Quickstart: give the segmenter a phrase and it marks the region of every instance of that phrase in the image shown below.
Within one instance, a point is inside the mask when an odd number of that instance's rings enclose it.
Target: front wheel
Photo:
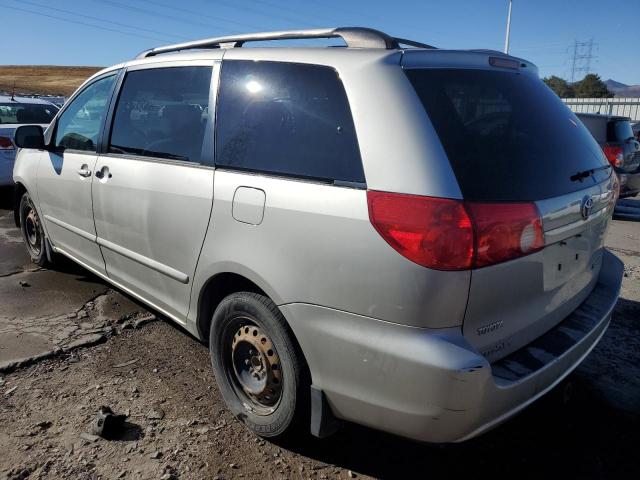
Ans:
[[[21,198],[19,209],[20,226],[23,238],[29,254],[33,262],[40,267],[45,267],[50,265],[46,251],[46,242],[43,228],[38,213],[29,195],[26,191]]]
[[[216,309],[213,315],[210,332],[210,351],[213,368],[221,394],[232,413],[257,434],[264,437],[282,437],[309,423],[309,377],[303,356],[282,314],[271,300],[262,295],[246,292],[228,295]]]

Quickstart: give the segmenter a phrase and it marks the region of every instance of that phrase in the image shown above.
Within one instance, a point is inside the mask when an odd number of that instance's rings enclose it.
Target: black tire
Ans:
[[[27,191],[22,196],[20,201],[19,210],[20,227],[25,245],[33,263],[41,267],[47,267],[52,265],[48,259],[46,249],[46,239],[42,225],[38,213]]]
[[[308,370],[302,353],[281,313],[273,302],[263,295],[247,292],[239,292],[227,296],[216,309],[212,318],[209,340],[212,365],[219,389],[228,407],[234,415],[256,434],[264,437],[283,439],[303,429],[309,430],[310,414],[310,384]],[[248,371],[237,372],[243,368],[239,363],[243,350],[248,344],[255,355],[241,363],[250,369],[257,364],[254,357],[264,358],[267,366],[263,371],[265,386],[257,399],[246,391]],[[266,354],[250,343],[252,335],[258,343],[266,344],[278,363],[267,359]],[[279,391],[267,387],[273,386],[273,375],[277,375]],[[258,390],[261,384],[255,379]],[[255,381],[249,377],[248,382]]]

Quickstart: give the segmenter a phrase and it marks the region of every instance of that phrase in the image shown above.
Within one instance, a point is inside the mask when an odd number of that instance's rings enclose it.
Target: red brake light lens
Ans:
[[[479,267],[498,263],[532,253],[544,247],[544,237],[541,220],[536,207],[534,203],[516,203],[494,204],[473,203],[469,202],[465,204],[470,211],[476,234],[476,255],[474,266]]]
[[[0,150],[13,150],[15,147],[13,143],[10,138],[4,136],[0,136]]]
[[[367,191],[370,221],[384,239],[398,252],[413,262],[430,268],[442,270],[463,270],[471,267],[473,258],[473,231],[470,219],[462,203],[454,200],[374,191]]]
[[[619,146],[605,144],[603,147],[604,154],[611,165],[615,167],[621,167],[624,161],[623,149]]]
[[[372,191],[367,192],[370,221],[383,238],[398,252],[415,263],[438,270],[463,270],[491,265],[533,253],[544,247],[544,235],[541,221],[535,203],[513,203],[497,204],[466,202],[457,200]]]

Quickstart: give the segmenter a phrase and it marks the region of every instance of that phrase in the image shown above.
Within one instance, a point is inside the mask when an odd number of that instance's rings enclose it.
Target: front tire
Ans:
[[[46,239],[42,225],[37,211],[27,191],[22,196],[20,202],[19,209],[20,227],[25,245],[33,263],[41,267],[46,267],[52,265],[48,259],[46,249]]]
[[[231,412],[251,430],[261,436],[271,438],[282,438],[309,424],[310,383],[307,367],[302,354],[283,316],[274,303],[263,295],[247,292],[240,292],[226,296],[213,313],[210,331],[210,351],[212,364],[217,383],[224,400]]]

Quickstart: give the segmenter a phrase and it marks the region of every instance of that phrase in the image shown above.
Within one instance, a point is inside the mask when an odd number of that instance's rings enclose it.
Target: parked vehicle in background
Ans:
[[[561,100],[543,84],[533,63],[498,52],[441,50],[369,29],[341,28],[246,35],[204,40],[149,50],[135,60],[100,71],[79,88],[44,134],[39,127],[20,127],[16,137],[21,149],[14,173],[19,224],[33,261],[44,266],[59,252],[155,308],[209,344],[213,369],[224,400],[236,417],[259,435],[277,438],[302,426],[319,437],[331,433],[342,419],[423,441],[446,442],[468,440],[507,419],[551,389],[580,363],[605,332],[620,289],[623,266],[603,245],[617,193],[617,179],[593,138]],[[342,37],[347,48],[238,48],[248,41]]]
[[[632,130],[635,137],[639,142],[640,140],[640,122],[634,122],[636,123],[632,124]]]
[[[13,185],[13,167],[17,149],[14,140],[14,132],[19,125],[36,124],[45,127],[52,121],[59,108],[50,102],[33,98],[6,96],[0,96],[0,187]]]
[[[637,195],[640,191],[640,143],[634,134],[628,117],[614,116],[597,114],[577,113],[578,117],[591,133],[602,148],[607,159],[614,168],[620,180],[620,197],[627,197]]]

